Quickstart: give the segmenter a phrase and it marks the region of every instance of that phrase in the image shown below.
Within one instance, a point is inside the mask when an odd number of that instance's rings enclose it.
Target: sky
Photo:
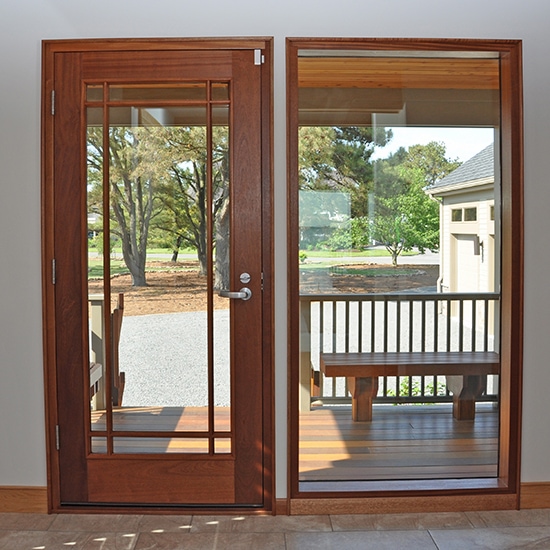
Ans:
[[[465,162],[483,149],[494,140],[494,130],[490,128],[429,128],[407,127],[393,127],[393,139],[384,148],[376,148],[371,159],[386,158],[401,146],[407,148],[413,145],[420,144],[424,145],[432,141],[440,141],[446,144],[447,159],[458,160]]]

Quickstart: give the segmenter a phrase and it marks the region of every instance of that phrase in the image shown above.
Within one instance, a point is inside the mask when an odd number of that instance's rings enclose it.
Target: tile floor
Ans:
[[[550,549],[550,509],[534,510],[422,514],[377,515],[279,516],[104,515],[75,515],[0,514],[0,550],[96,549],[101,550],[188,549],[197,550],[247,549],[319,550],[376,549],[406,550],[537,549]]]

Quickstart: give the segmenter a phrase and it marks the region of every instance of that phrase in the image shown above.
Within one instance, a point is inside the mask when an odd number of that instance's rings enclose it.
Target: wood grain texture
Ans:
[[[0,487],[0,513],[48,513],[48,496],[46,487],[10,486]]]
[[[429,89],[476,89],[495,90],[499,88],[499,63],[497,59],[452,59],[396,57],[377,58],[367,57],[327,57],[323,58],[305,57],[298,60],[299,77],[298,82],[299,87],[344,88],[375,88],[402,89],[406,88]]]
[[[550,482],[527,482],[521,483],[520,496],[520,508],[527,509],[550,508]]]
[[[272,260],[272,54],[273,40],[268,38],[205,39],[60,40],[44,42],[43,154],[44,271],[45,377],[47,381],[49,479],[52,485],[52,509],[59,509],[62,502],[86,503],[88,487],[92,501],[116,502],[120,498],[134,498],[139,493],[145,502],[164,502],[162,493],[175,496],[168,502],[196,502],[201,489],[212,502],[264,505],[266,510],[273,507],[273,391],[272,308]],[[87,390],[80,381],[87,349],[82,308],[84,261],[81,253],[85,236],[83,186],[75,185],[83,177],[82,148],[78,133],[85,123],[80,103],[82,81],[174,82],[191,79],[232,81],[232,150],[235,154],[232,170],[233,206],[240,205],[241,210],[234,209],[234,234],[243,247],[234,254],[232,265],[237,273],[248,271],[255,277],[251,285],[255,297],[247,304],[235,304],[235,316],[241,324],[237,329],[252,346],[236,346],[240,351],[231,358],[241,366],[233,368],[233,416],[216,425],[217,430],[233,429],[230,434],[210,433],[217,445],[229,447],[228,438],[233,436],[232,457],[206,457],[204,465],[213,467],[207,472],[192,476],[184,488],[180,480],[172,483],[173,460],[154,459],[158,467],[148,472],[162,476],[158,484],[146,475],[131,488],[132,479],[116,458],[100,472],[96,466],[95,457],[87,461],[83,456],[86,444],[81,411],[86,410]],[[51,258],[65,241],[67,232],[71,233],[69,250],[60,256],[62,271],[56,293],[49,287]],[[171,439],[158,436],[154,442],[147,438],[141,450],[148,451],[147,444],[158,449]],[[61,424],[61,454],[53,451],[55,424]],[[56,124],[49,113],[49,93],[56,87]],[[180,450],[191,448],[190,438],[173,438],[171,445]],[[267,63],[255,66],[253,49],[261,49]],[[104,498],[109,487],[108,472],[114,475],[113,496]],[[147,437],[150,426],[143,424],[140,432],[125,435]],[[68,183],[60,192],[53,192],[61,177]],[[180,473],[188,471],[190,462],[185,455]],[[71,323],[70,329],[55,338],[56,330],[66,328],[64,323]],[[101,435],[110,434],[110,420],[105,423]],[[188,426],[169,427],[163,429],[174,430],[194,429]],[[139,461],[133,457],[125,465],[138,465]],[[254,266],[241,265],[254,256]],[[149,480],[149,488],[145,490],[143,480]]]
[[[169,504],[173,503],[202,504],[232,504],[235,498],[234,461],[230,459],[222,460],[203,458],[192,460],[172,460],[159,457],[154,460],[136,457],[135,459],[113,458],[88,460],[89,502],[129,504],[127,503],[148,504]],[[148,481],[154,479],[154,484]]]
[[[327,376],[349,376],[362,377],[385,376],[429,375],[437,375],[441,374],[458,375],[498,374],[500,362],[499,354],[492,352],[371,352],[367,353],[320,353],[320,369]]]
[[[291,499],[290,504],[290,515],[331,514],[375,514],[449,512],[485,510],[512,510],[517,508],[515,495],[504,494],[498,495],[473,494],[469,495],[418,496],[414,497],[407,496],[356,498],[341,498]]]
[[[490,405],[481,407],[474,422],[455,421],[450,413],[451,405],[409,406],[375,406],[375,414],[371,423],[359,423],[352,420],[349,407],[338,407],[342,410],[319,409],[300,415],[299,476],[301,491],[342,491],[341,482],[416,480],[483,478],[497,479],[498,447],[498,412]],[[314,482],[324,482],[323,486]]]
[[[289,490],[292,497],[303,496],[299,490],[298,469],[299,437],[298,427],[300,334],[299,277],[297,251],[300,233],[297,210],[299,182],[298,172],[299,82],[298,62],[301,57],[315,56],[315,50],[319,50],[321,54],[338,55],[338,51],[358,51],[362,55],[369,50],[395,52],[492,52],[500,61],[501,112],[502,229],[501,374],[501,397],[499,450],[499,483],[517,497],[519,490],[520,455],[521,445],[521,392],[523,313],[523,132],[521,62],[521,40],[510,40],[351,38],[325,38],[297,37],[287,39],[288,169],[289,225],[288,287],[289,291],[289,392],[291,403],[289,416],[290,478]],[[487,495],[495,492],[495,488],[480,484],[479,489]],[[319,83],[324,76],[318,75]]]

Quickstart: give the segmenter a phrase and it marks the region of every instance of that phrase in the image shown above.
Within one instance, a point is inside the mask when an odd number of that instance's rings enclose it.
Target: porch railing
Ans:
[[[350,402],[345,379],[331,378],[325,380],[319,369],[319,352],[406,351],[498,351],[499,344],[494,329],[499,326],[499,294],[491,292],[477,293],[409,293],[384,294],[305,294],[300,296],[300,410],[308,410],[313,402],[337,404]],[[376,401],[395,403],[423,403],[452,401],[445,376],[381,377]],[[494,401],[498,392],[496,379],[491,376],[483,400]]]

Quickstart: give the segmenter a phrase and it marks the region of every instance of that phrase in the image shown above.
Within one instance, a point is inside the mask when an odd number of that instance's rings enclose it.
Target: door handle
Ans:
[[[246,301],[250,299],[252,295],[252,293],[250,289],[244,286],[240,291],[236,291],[222,290],[219,291],[219,296],[231,299],[240,299]]]

